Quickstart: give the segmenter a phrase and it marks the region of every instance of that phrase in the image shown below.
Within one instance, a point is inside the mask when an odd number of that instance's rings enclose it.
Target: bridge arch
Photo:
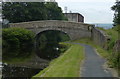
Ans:
[[[40,34],[48,31],[57,31],[65,34],[70,38],[68,39],[72,40],[72,38],[69,33],[63,30],[57,29],[51,29],[47,30],[49,29],[45,29],[36,33],[35,38],[39,37]]]
[[[62,21],[56,20],[45,20],[43,21],[34,21],[28,22],[16,23],[12,23],[11,22],[10,27],[19,27],[24,28],[30,30],[34,32],[36,36],[45,31],[52,30],[60,31],[65,33],[69,36],[71,40],[73,40],[86,37],[91,37],[91,29],[90,27],[94,26],[90,24],[88,24],[77,22]],[[35,47],[36,45],[35,50],[37,47],[37,42],[35,42]]]
[[[43,34],[45,32],[50,32],[50,31],[54,32],[61,33],[65,35],[69,38],[70,41],[71,40],[70,36],[67,34],[68,33],[60,30],[43,30],[45,31],[41,31],[36,34],[35,39],[36,44],[35,44],[37,48],[38,46],[37,45],[38,43],[38,39],[41,38],[41,34]],[[51,36],[50,38],[52,38]],[[69,40],[67,40],[67,41],[68,41]]]
[[[41,58],[50,59],[56,57],[58,57],[60,53],[60,50],[59,49],[63,47],[63,46],[58,43],[61,42],[62,42],[70,40],[68,35],[67,34],[67,33],[57,30],[45,30],[43,31],[42,31],[37,34],[36,33],[35,42],[35,51],[36,55],[40,57]]]

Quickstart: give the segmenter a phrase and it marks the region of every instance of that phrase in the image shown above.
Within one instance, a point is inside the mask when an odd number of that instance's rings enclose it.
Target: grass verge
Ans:
[[[51,62],[49,66],[39,73],[32,78],[34,79],[36,77],[79,77],[80,75],[80,66],[81,62],[84,58],[84,48],[82,46],[73,44],[69,44],[71,45],[70,48],[57,58],[52,61]]]
[[[90,45],[96,49],[96,50],[102,57],[107,58],[108,58],[108,57],[110,53],[111,52],[109,52],[106,50],[105,50],[101,47],[93,43],[95,42],[91,41],[93,40],[89,38],[82,38],[82,39],[71,41],[72,42],[79,43],[86,44]]]

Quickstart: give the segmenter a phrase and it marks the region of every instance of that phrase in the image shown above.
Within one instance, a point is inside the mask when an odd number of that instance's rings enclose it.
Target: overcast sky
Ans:
[[[73,11],[71,12],[73,13],[79,13],[83,15],[85,19],[85,23],[113,23],[114,11],[111,10],[111,8],[114,4],[116,0],[54,0],[59,3],[57,4],[62,8],[63,12],[65,12],[64,9],[65,5],[67,8],[67,12]],[[36,0],[38,1],[40,0]]]
[[[61,7],[62,7],[63,12],[65,12],[64,9],[65,5],[67,8],[68,13],[70,11],[72,11],[72,13],[78,13],[82,14],[85,18],[85,22],[88,23],[113,23],[112,20],[113,22],[114,11],[111,10],[111,6],[113,6],[115,2],[115,0],[57,0],[55,1],[59,3],[57,4]]]

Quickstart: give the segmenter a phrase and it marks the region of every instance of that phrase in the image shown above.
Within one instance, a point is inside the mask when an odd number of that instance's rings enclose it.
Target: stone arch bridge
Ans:
[[[105,45],[108,39],[106,35],[101,31],[94,27],[94,25],[88,24],[77,22],[62,21],[56,20],[46,20],[42,21],[34,21],[28,22],[14,23],[10,23],[10,27],[12,28],[13,27],[19,27],[28,29],[32,31],[36,34],[36,37],[39,36],[40,33],[48,30],[56,30],[61,31],[65,33],[69,36],[71,40],[80,39],[78,38],[88,37],[92,38],[94,42],[98,45],[103,46],[101,47],[105,47]],[[26,66],[31,66],[31,67],[35,66],[35,67],[36,69],[36,66],[38,67],[39,67],[43,68],[42,67],[37,65],[31,65],[31,63],[30,63]],[[34,61],[35,60],[41,63],[41,59],[40,61],[39,59],[36,55],[35,57]],[[35,61],[34,64],[36,63]]]
[[[12,23],[11,22],[10,27],[19,27],[28,29],[32,31],[36,34],[36,36],[40,33],[44,31],[51,30],[56,30],[61,31],[67,34],[70,38],[72,40],[78,39],[84,37],[91,37],[91,28],[94,26],[90,24],[88,24],[77,22],[62,21],[58,20],[44,20],[42,21],[36,21],[26,22],[16,23]]]

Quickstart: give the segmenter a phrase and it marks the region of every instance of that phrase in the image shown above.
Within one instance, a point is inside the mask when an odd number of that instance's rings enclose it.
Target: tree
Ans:
[[[46,19],[46,15],[45,12],[46,14],[45,10],[45,6],[43,2],[40,2],[36,3],[38,2],[31,3],[33,2],[29,3],[31,2],[6,2],[2,4],[4,5],[2,7],[3,11],[3,19],[8,19],[11,23],[20,22],[32,21],[37,20],[42,20]]]
[[[48,20],[67,20],[67,18],[63,15],[61,7],[60,8],[56,2],[47,2],[46,4],[47,14]]]
[[[66,19],[65,16],[63,16],[61,8],[60,8],[56,2],[55,3],[51,2],[46,3],[44,2],[4,2],[2,6],[3,12],[2,11],[3,15],[3,19],[5,19],[9,20],[10,23],[25,22],[30,21],[45,20],[64,20]]]
[[[114,11],[115,11],[114,16],[114,20],[113,21],[115,25],[120,25],[120,1],[118,1],[114,4],[116,5],[114,5],[110,8]]]

